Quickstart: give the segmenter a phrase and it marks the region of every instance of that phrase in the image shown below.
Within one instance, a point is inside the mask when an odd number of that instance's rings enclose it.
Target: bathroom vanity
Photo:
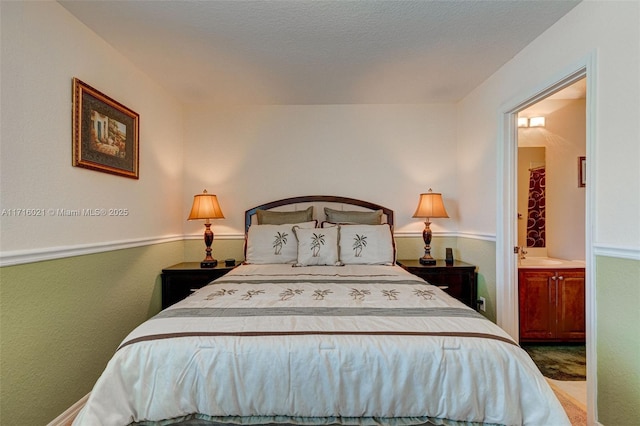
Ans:
[[[522,259],[519,269],[519,288],[520,342],[585,342],[585,270],[582,262],[573,262],[544,258]]]

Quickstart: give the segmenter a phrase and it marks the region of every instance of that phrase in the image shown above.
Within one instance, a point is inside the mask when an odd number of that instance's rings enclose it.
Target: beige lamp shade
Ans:
[[[430,187],[429,192],[420,194],[420,198],[418,206],[413,216],[415,218],[425,218],[425,227],[423,231],[423,239],[425,243],[425,251],[424,256],[419,259],[420,263],[424,265],[435,265],[436,261],[431,255],[430,251],[431,249],[430,245],[432,238],[432,232],[430,228],[430,218],[447,218],[449,217],[447,213],[440,193],[433,193]]]
[[[198,194],[194,196],[193,204],[189,215],[188,220],[205,219],[223,219],[224,217],[216,196],[216,195],[207,193],[206,188],[202,194]]]
[[[206,254],[205,258],[200,264],[202,268],[214,268],[217,264],[217,260],[212,257],[212,250],[211,246],[213,242],[214,236],[211,227],[210,219],[222,219],[224,216],[219,205],[216,195],[208,194],[205,188],[202,194],[198,194],[194,196],[192,208],[187,220],[205,219],[205,227],[204,240],[206,247]]]
[[[418,206],[413,216],[415,218],[447,218],[449,217],[447,213],[440,193],[435,193],[429,188],[429,192],[420,194],[420,198]]]

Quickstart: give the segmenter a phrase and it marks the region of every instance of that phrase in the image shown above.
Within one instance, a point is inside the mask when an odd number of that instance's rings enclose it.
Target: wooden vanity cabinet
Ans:
[[[586,334],[585,311],[585,276],[583,268],[569,269],[531,269],[519,269],[519,306],[520,342],[584,342]]]

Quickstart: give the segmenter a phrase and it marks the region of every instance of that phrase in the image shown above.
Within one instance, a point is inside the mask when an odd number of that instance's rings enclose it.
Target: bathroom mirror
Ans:
[[[544,248],[546,244],[546,186],[545,147],[518,147],[518,245],[522,247],[535,248]]]

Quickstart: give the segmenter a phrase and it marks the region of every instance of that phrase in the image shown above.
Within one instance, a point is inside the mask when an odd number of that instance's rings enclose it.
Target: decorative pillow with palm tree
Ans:
[[[338,248],[339,227],[327,228],[305,229],[294,225],[293,230],[297,240],[297,259],[295,266],[331,265],[340,266]]]
[[[295,263],[297,260],[297,241],[292,229],[294,224],[275,225],[269,224],[264,225],[251,225],[247,233],[246,254],[246,263],[257,264],[268,264]],[[316,221],[300,223],[294,225],[304,229],[309,228],[314,229],[316,225]]]
[[[344,264],[378,264],[393,265],[395,258],[395,251],[391,229],[388,224],[381,225],[339,225],[339,245],[340,261]],[[322,228],[323,230],[333,228]]]

